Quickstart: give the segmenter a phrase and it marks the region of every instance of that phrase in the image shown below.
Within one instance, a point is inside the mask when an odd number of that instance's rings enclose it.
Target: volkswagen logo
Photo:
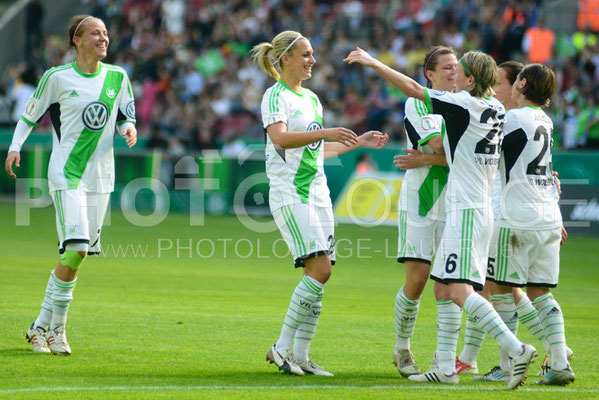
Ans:
[[[308,126],[306,130],[309,131],[313,131],[322,129],[322,125],[320,123],[316,121],[312,121]],[[320,146],[322,142],[322,139],[321,141],[315,142],[307,145],[308,149],[312,151],[317,151]]]
[[[86,106],[83,112],[82,117],[83,122],[85,127],[93,131],[101,131],[105,126],[108,120],[109,116],[109,110],[107,105],[100,101],[96,101],[91,103]]]
[[[134,100],[131,100],[127,105],[125,111],[127,118],[134,120],[136,119],[135,106]]]

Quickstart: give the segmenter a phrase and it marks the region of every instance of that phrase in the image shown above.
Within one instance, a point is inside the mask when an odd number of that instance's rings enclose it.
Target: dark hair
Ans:
[[[516,61],[506,61],[498,65],[498,69],[500,68],[504,70],[506,74],[506,78],[512,86],[519,74],[525,66],[521,63]]]
[[[522,93],[526,99],[540,106],[548,106],[551,98],[555,92],[556,88],[556,78],[554,73],[548,66],[541,64],[529,64],[518,75],[518,80],[526,79],[526,84],[523,89],[518,89],[520,93]]]
[[[81,36],[84,31],[83,26],[79,26],[83,20],[87,18],[94,18],[90,15],[84,14],[72,16],[69,22],[69,45],[74,48],[77,48],[73,40],[76,32],[77,36]]]
[[[455,55],[457,58],[457,53],[452,47],[442,46],[431,46],[427,51],[424,59],[423,68],[423,73],[427,81],[427,87],[430,88],[432,87],[432,83],[425,74],[427,70],[435,71],[438,63],[438,57],[442,55],[451,54]]]

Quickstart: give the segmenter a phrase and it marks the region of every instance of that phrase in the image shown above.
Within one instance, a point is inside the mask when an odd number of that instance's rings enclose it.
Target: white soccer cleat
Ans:
[[[536,384],[541,385],[566,386],[575,381],[575,376],[573,372],[569,366],[563,370],[554,370],[550,368],[545,374],[542,379],[536,382]]]
[[[408,376],[409,381],[420,382],[442,383],[445,384],[455,384],[459,383],[459,378],[457,373],[455,372],[449,375],[444,374],[437,366],[426,373]]]
[[[475,376],[471,380],[486,382],[508,382],[510,379],[510,372],[502,370],[500,366],[494,366],[487,374]]]
[[[393,363],[397,368],[402,377],[407,377],[413,375],[422,374],[414,359],[410,349],[401,349],[398,351],[393,351]]]
[[[546,354],[543,361],[541,365],[541,371],[536,375],[539,376],[544,376],[551,368],[551,356],[550,354]],[[566,346],[566,352],[567,360],[570,361],[574,359],[574,355],[572,349]]]
[[[319,376],[330,376],[330,377],[334,376],[333,374],[325,370],[319,365],[315,363],[310,359],[305,362],[301,363],[302,362],[298,363],[298,366],[302,369],[305,374],[311,374]]]
[[[49,353],[52,351],[48,347],[46,336],[46,332],[44,328],[40,327],[34,327],[33,323],[26,333],[26,338],[30,344],[31,342],[33,346],[33,352],[42,353]]]
[[[531,363],[533,363],[535,358],[537,354],[535,347],[531,345],[527,344],[522,344],[522,352],[517,356],[512,359],[511,366],[511,376],[508,382],[507,387],[509,389],[516,389],[523,384],[527,377],[526,373]]]
[[[67,341],[64,326],[57,326],[54,330],[50,330],[47,335],[47,339],[50,351],[55,355],[62,355],[67,356],[71,355],[71,349]]]
[[[277,366],[279,370],[283,370],[287,374],[300,375],[304,375],[304,371],[297,364],[294,353],[291,349],[281,352],[276,349],[276,343],[269,350],[266,356],[266,361]]]

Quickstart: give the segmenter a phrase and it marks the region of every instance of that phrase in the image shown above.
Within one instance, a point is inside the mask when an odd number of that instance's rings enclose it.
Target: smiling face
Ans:
[[[437,63],[434,71],[430,69],[426,71],[427,78],[431,81],[432,89],[447,91],[454,91],[456,88],[456,82],[455,78],[458,61],[454,54],[445,54],[438,56],[436,61]]]
[[[94,18],[84,22],[84,24],[78,29],[82,30],[81,35],[76,36],[72,39],[76,46],[78,54],[86,57],[95,58],[99,60],[106,57],[109,44],[108,32],[102,20]]]
[[[282,56],[283,68],[284,72],[290,76],[300,81],[308,79],[312,76],[312,67],[316,62],[310,42],[305,38],[297,41],[294,46],[293,49]]]

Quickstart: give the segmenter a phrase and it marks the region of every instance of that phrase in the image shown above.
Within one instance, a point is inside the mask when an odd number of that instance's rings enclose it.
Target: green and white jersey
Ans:
[[[321,207],[332,207],[329,190],[324,172],[324,140],[297,148],[277,149],[267,133],[265,150],[266,170],[270,185],[269,198],[271,211],[287,204],[307,203]],[[310,89],[303,88],[301,93],[295,92],[281,80],[275,84],[264,93],[261,105],[261,111],[264,129],[275,123],[281,122],[287,124],[287,131],[310,131],[323,129],[323,108],[317,96]]]
[[[531,230],[542,230],[558,228],[562,226],[562,217],[558,203],[559,198],[552,170],[552,159],[551,150],[553,142],[553,122],[539,107],[525,107],[511,110],[507,114],[504,129],[505,133],[502,148],[500,167],[503,188],[501,197],[499,227],[512,228]]]
[[[114,165],[113,143],[116,124],[135,123],[135,107],[132,89],[126,72],[120,67],[102,63],[96,73],[88,74],[81,71],[74,62],[50,69],[45,72],[32,96],[28,101],[21,119],[31,126],[36,126],[46,112],[50,112],[54,134],[48,174],[50,191],[69,189],[78,189],[82,191],[104,193],[113,191],[115,170]]]
[[[455,93],[425,89],[426,102],[429,112],[442,115],[446,128],[443,139],[444,149],[450,170],[446,192],[446,203],[447,211],[479,208],[483,208],[490,211],[491,194],[493,179],[499,164],[499,146],[505,114],[505,109],[501,103],[494,98],[475,98],[465,91]]]
[[[438,220],[445,220],[445,186],[447,182],[449,167],[426,165],[406,171],[401,188],[398,205],[399,211],[407,211],[411,214]],[[445,127],[443,119],[440,115],[430,113],[425,103],[417,99],[409,98],[405,105],[405,117],[404,124],[412,149],[428,154],[435,153],[427,142],[432,138],[441,134]]]

